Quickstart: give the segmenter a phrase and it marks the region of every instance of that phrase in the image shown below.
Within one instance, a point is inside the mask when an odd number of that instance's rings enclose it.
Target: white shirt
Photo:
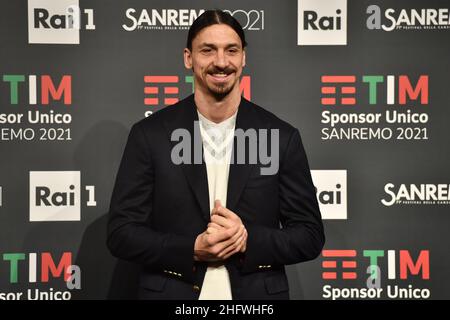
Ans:
[[[197,111],[200,123],[200,130],[202,137],[205,163],[207,171],[210,211],[214,208],[214,203],[216,199],[220,200],[222,206],[226,207],[227,189],[228,185],[229,169],[236,118],[237,112],[232,116],[218,124],[209,120]],[[224,264],[220,263],[209,264],[207,269],[200,294],[199,300],[232,300],[231,286],[228,272]]]

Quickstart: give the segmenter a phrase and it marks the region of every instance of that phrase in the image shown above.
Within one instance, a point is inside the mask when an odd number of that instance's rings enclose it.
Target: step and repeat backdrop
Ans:
[[[135,297],[139,267],[111,256],[106,247],[106,220],[113,184],[129,130],[132,124],[160,109],[168,107],[193,92],[193,74],[184,68],[182,56],[190,24],[204,9],[225,9],[242,24],[248,38],[247,61],[241,83],[242,96],[264,107],[300,130],[308,156],[325,226],[327,241],[322,253],[315,261],[287,267],[291,299],[449,299],[450,241],[450,101],[449,97],[450,51],[450,1],[372,0],[157,1],[141,0],[114,1],[100,0],[5,0],[0,2],[0,299],[131,299]]]

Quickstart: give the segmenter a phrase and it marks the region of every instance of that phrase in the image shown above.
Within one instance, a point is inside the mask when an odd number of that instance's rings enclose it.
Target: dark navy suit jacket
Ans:
[[[146,299],[198,299],[206,270],[207,264],[193,260],[193,250],[196,237],[205,230],[210,219],[207,175],[205,163],[194,164],[175,164],[171,159],[172,148],[179,141],[171,141],[171,134],[176,129],[183,128],[191,132],[191,144],[201,145],[201,137],[194,135],[194,128],[199,124],[193,94],[185,99],[159,111],[132,126],[117,176],[110,207],[107,244],[113,256],[143,265],[140,280],[140,297]],[[242,98],[236,118],[236,129],[279,129],[279,169],[275,175],[262,175],[260,169],[269,166],[258,162],[240,164],[233,153],[234,163],[230,164],[229,182],[227,192],[227,207],[240,216],[248,232],[247,248],[245,253],[236,254],[225,262],[230,276],[233,299],[289,299],[289,288],[284,266],[314,259],[320,254],[325,240],[322,222],[306,156],[298,130],[262,108]],[[252,149],[248,145],[247,152]],[[272,151],[270,142],[268,148]]]

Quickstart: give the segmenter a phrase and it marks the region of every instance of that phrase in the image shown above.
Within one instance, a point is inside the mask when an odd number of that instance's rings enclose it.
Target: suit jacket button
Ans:
[[[200,291],[200,287],[197,285],[193,285],[193,290],[197,292]]]

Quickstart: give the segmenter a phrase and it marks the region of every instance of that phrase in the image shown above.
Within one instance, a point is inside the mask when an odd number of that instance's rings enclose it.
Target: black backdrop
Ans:
[[[382,292],[378,298],[421,298],[448,299],[450,261],[447,246],[449,242],[449,129],[446,123],[450,117],[448,89],[450,42],[449,1],[358,1],[354,0],[318,1],[311,7],[310,1],[143,1],[80,0],[80,29],[60,27],[61,19],[35,27],[34,8],[46,9],[50,17],[57,13],[56,1],[10,0],[0,2],[0,191],[0,293],[24,293],[20,298],[34,297],[38,288],[44,295],[68,290],[56,267],[45,281],[45,275],[52,266],[78,265],[81,270],[81,288],[63,296],[75,299],[133,298],[138,267],[112,258],[105,246],[106,216],[115,175],[130,125],[152,112],[167,106],[165,98],[181,99],[192,92],[191,72],[184,69],[182,58],[190,14],[198,14],[200,9],[217,8],[230,10],[245,27],[248,43],[243,94],[300,129],[318,191],[326,230],[327,242],[323,254],[316,261],[288,267],[291,295],[295,299],[363,298],[370,264],[378,266],[377,283]],[[52,192],[63,192],[47,205],[36,204],[36,186]],[[297,20],[310,12],[326,17],[317,31]],[[375,4],[381,12],[380,24],[390,25],[395,18],[400,27],[390,31],[373,28],[376,8],[366,9]],[[422,9],[430,9],[425,14],[439,13],[442,20],[409,21],[415,9],[420,14]],[[32,124],[35,115],[65,115],[65,123],[49,123],[46,118]],[[419,123],[387,122],[396,113],[420,118]],[[345,44],[332,45],[325,29],[334,29]],[[154,13],[178,15],[172,22],[158,20]],[[360,123],[369,114],[381,114],[378,123]],[[326,114],[341,120],[333,126],[327,122]],[[177,87],[179,93],[164,93],[164,87]],[[155,21],[145,21],[144,8]],[[143,22],[133,30],[133,18]],[[145,87],[158,87],[156,95]],[[311,44],[322,37],[323,44]],[[76,200],[70,203],[70,191]],[[62,198],[69,192],[67,204]],[[24,115],[18,124],[18,114]]]

